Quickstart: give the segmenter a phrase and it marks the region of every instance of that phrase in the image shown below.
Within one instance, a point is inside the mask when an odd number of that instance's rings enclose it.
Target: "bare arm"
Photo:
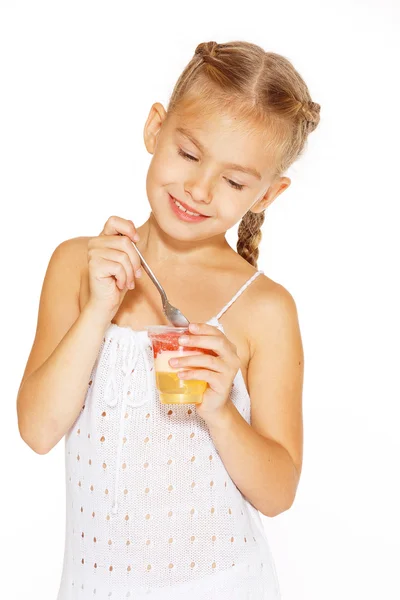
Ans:
[[[264,297],[253,309],[252,315],[257,326],[254,338],[254,351],[249,364],[248,379],[252,418],[250,426],[229,400],[218,420],[208,423],[211,436],[224,464],[232,479],[244,496],[264,515],[273,517],[290,508],[294,500],[302,468],[303,435],[302,414],[302,394],[304,363],[303,349],[295,303],[291,295],[280,285],[272,296]]]
[[[46,273],[41,294],[36,335],[18,393],[17,402],[18,424],[21,436],[32,449],[41,454],[47,453],[68,431],[78,416],[83,404],[91,372],[99,351],[104,333],[118,309],[128,289],[135,288],[135,277],[140,266],[140,257],[131,244],[137,234],[134,223],[117,216],[110,216],[100,234],[92,238],[81,237],[65,241],[56,248],[50,260]],[[82,273],[88,265],[90,297],[81,313],[79,297]]]
[[[18,393],[17,402],[18,424],[21,437],[33,450],[40,454],[46,453],[58,443],[75,421],[82,407],[92,368],[97,356],[105,330],[109,322],[87,303],[81,314],[79,307],[79,293],[81,266],[86,259],[87,247],[87,238],[75,238],[64,242],[56,248],[50,260],[45,277],[41,294],[36,335]]]

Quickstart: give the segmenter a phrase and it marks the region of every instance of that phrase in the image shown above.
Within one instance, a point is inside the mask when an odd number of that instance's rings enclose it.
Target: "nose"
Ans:
[[[204,204],[209,205],[212,199],[212,191],[213,185],[210,175],[208,178],[205,173],[202,177],[198,172],[196,177],[191,178],[189,182],[188,180],[185,185],[185,193],[186,197],[194,203],[200,205]],[[202,211],[199,209],[200,213]]]

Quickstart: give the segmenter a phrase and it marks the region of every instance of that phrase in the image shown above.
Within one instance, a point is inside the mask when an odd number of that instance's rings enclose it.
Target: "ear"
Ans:
[[[154,154],[156,148],[157,142],[157,137],[161,129],[161,127],[167,115],[167,114],[162,104],[157,102],[153,104],[151,108],[147,119],[144,128],[144,141],[146,148],[150,154]]]
[[[264,210],[285,190],[290,186],[291,180],[287,177],[280,177],[272,183],[269,187],[266,193],[258,200],[254,203],[250,210],[254,213],[260,213]]]

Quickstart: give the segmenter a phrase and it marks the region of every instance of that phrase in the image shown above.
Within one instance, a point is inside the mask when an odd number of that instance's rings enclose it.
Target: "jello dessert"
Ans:
[[[156,384],[159,394],[161,404],[201,404],[204,392],[207,386],[207,382],[196,379],[185,380],[178,377],[177,372],[183,370],[189,370],[192,368],[202,368],[193,366],[174,368],[168,364],[171,358],[192,355],[202,353],[216,355],[214,351],[207,349],[181,346],[178,341],[179,337],[186,334],[190,335],[189,329],[185,327],[157,326],[147,327],[148,335],[152,343]]]

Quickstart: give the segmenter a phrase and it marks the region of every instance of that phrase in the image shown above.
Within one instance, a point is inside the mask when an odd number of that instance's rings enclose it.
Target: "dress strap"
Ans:
[[[257,272],[253,274],[250,278],[238,291],[233,297],[220,311],[216,316],[211,319],[213,321],[219,321],[220,318],[225,312],[235,301],[245,290],[259,275],[265,273],[261,270],[258,270]]]

